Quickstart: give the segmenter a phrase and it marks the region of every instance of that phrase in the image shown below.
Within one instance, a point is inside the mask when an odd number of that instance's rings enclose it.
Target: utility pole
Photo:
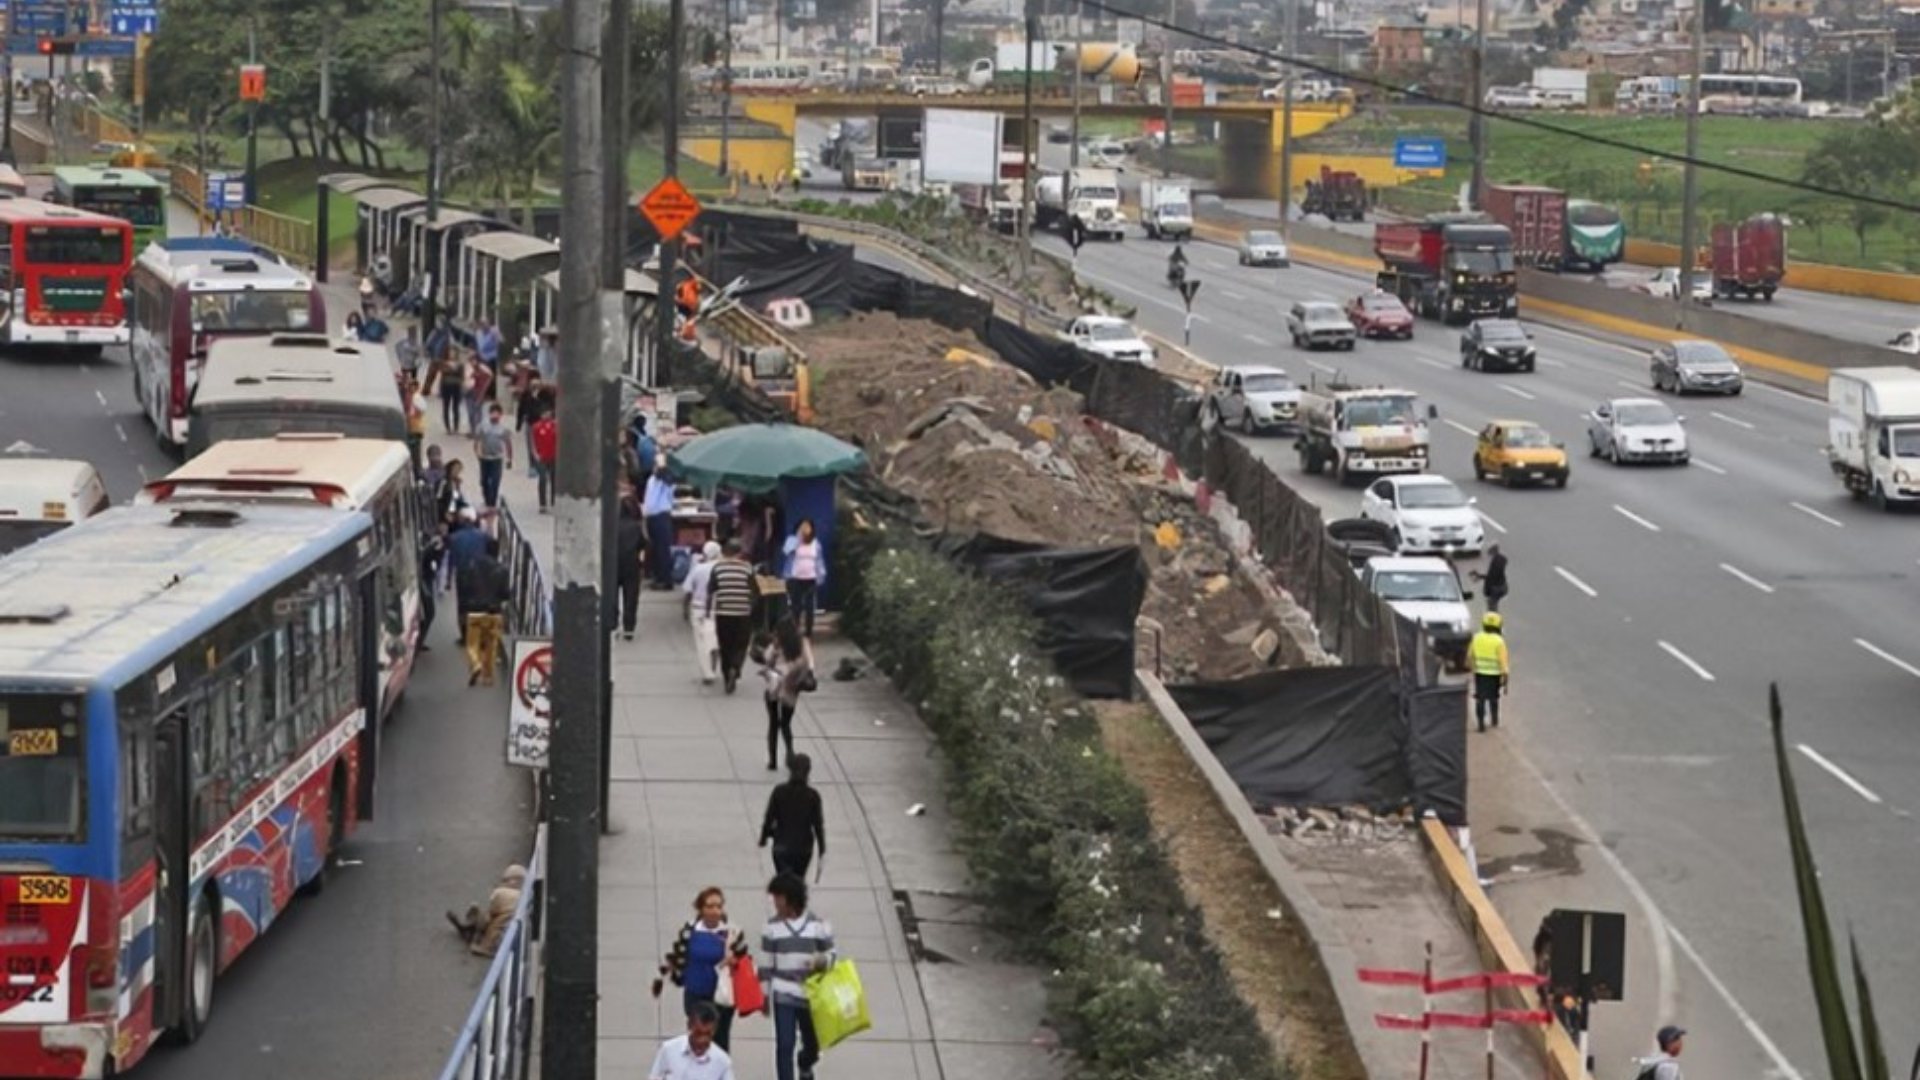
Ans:
[[[718,172],[722,178],[727,177],[730,171],[730,138],[732,91],[733,6],[735,0],[720,0],[723,9],[722,76],[723,107],[721,121],[721,137]]]
[[[1473,157],[1469,193],[1469,209],[1478,210],[1482,204],[1487,135],[1487,122],[1481,111],[1484,94],[1487,0],[1476,0],[1475,42],[1471,58],[1471,74],[1470,127]]]
[[[662,125],[664,176],[677,177],[679,129],[681,108],[681,71],[684,30],[684,0],[670,0],[666,98]],[[679,240],[661,242],[659,253],[659,276],[655,306],[655,377],[657,385],[664,385],[671,380],[671,356],[674,340],[676,305],[673,301]]]
[[[625,242],[627,215],[627,172],[630,87],[629,72],[634,0],[603,0],[606,15],[601,72],[602,133],[604,152],[604,220],[605,240],[600,263],[603,287],[616,290],[616,295],[624,296]]]
[[[314,243],[314,274],[317,281],[324,284],[328,281],[329,271],[330,201],[331,193],[324,170],[317,180]],[[318,114],[322,139],[329,122],[331,90],[330,53],[331,36],[330,21],[323,22],[320,48]],[[144,94],[144,58],[142,52],[136,51],[136,63],[140,66],[138,84]],[[143,50],[147,39],[142,34],[136,49]]]
[[[1279,226],[1283,240],[1290,240],[1293,138],[1292,134],[1296,73],[1296,69],[1291,61],[1296,58],[1298,46],[1297,23],[1298,0],[1280,0],[1285,5],[1283,21],[1287,62],[1283,77],[1283,96],[1279,198]]]
[[[602,285],[605,189],[601,73],[605,6],[602,0],[564,0],[562,11],[562,167],[561,285],[557,302],[562,351],[557,395],[560,454],[556,479],[552,739],[546,802],[548,829],[546,973],[541,1022],[541,1075],[548,1080],[570,1080],[595,1075],[598,1005],[598,848],[603,812],[598,795],[601,751],[600,712],[608,672],[602,647],[605,627],[601,583],[604,577],[603,513],[612,500],[606,497],[604,402],[613,382],[604,345],[610,313]]]
[[[1172,177],[1172,164],[1174,113],[1174,93],[1173,46],[1175,40],[1172,27],[1175,23],[1177,14],[1176,0],[1168,0],[1162,62],[1163,76],[1164,132],[1161,160],[1163,177]]]
[[[442,0],[429,0],[429,21],[430,53],[429,118],[430,124],[427,169],[425,222],[429,236],[433,235],[439,218],[442,175],[442,131],[441,100],[443,93],[441,61],[442,45],[441,26]],[[438,269],[434,264],[434,248],[430,241],[423,250],[426,289],[423,298],[422,321],[429,333],[438,325]]]
[[[248,106],[245,181],[245,201],[247,206],[254,206],[257,202],[257,123],[258,101],[249,101]],[[249,19],[248,64],[257,64],[257,37],[256,20]]]
[[[1704,43],[1706,31],[1706,0],[1693,0],[1690,63],[1691,72],[1686,110],[1681,247],[1679,255],[1679,278],[1674,297],[1682,312],[1689,299],[1696,241],[1696,211],[1697,185],[1695,161],[1698,154],[1698,129],[1704,60]]]
[[[1069,168],[1078,168],[1079,163],[1081,136],[1081,102],[1083,73],[1085,62],[1085,38],[1082,21],[1084,5],[1075,0],[1073,23],[1073,32],[1075,47],[1075,57],[1072,84],[1073,103]]]
[[[4,52],[4,68],[6,96],[4,106],[4,118],[0,122],[4,124],[4,134],[0,136],[0,161],[10,166],[14,164],[13,133],[14,103],[16,95],[12,50],[9,46]],[[15,0],[6,0],[6,22],[8,35],[12,35],[15,24]]]
[[[1018,223],[1020,241],[1017,249],[1020,286],[1024,289],[1028,281],[1032,255],[1032,220],[1037,180],[1035,154],[1033,97],[1033,41],[1036,30],[1035,0],[1026,0],[1024,24],[1022,143],[1023,156],[1021,210]],[[1021,323],[1025,326],[1025,306],[1021,305]]]
[[[602,44],[601,82],[604,150],[604,200],[601,275],[603,361],[596,367],[606,384],[596,401],[602,412],[595,429],[602,435],[595,447],[604,478],[599,489],[599,544],[603,553],[617,550],[616,496],[608,485],[617,473],[617,449],[610,434],[620,426],[618,393],[613,384],[625,364],[629,336],[625,283],[627,235],[630,79],[633,0],[605,0],[607,12]],[[613,600],[617,586],[617,566],[602,555],[600,587],[602,625],[596,639],[603,678],[597,685],[597,726],[599,751],[596,796],[602,833],[613,827],[608,814],[610,791],[612,685],[611,681]],[[679,68],[677,60],[668,69],[677,85]]]

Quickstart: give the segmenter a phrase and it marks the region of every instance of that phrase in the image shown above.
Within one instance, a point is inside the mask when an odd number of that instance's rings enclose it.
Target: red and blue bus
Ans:
[[[378,763],[378,669],[371,517],[361,512],[318,513],[304,508],[184,506],[119,507],[0,561],[0,973],[0,1073],[10,1077],[99,1077],[121,1073],[138,1062],[164,1032],[191,1043],[212,1021],[216,977],[271,926],[299,891],[318,892],[343,839],[370,813]]]

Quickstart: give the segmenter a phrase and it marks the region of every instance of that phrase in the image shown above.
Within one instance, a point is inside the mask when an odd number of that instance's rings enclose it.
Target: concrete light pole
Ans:
[[[1704,41],[1706,33],[1706,0],[1693,0],[1690,66],[1691,73],[1686,109],[1681,248],[1679,255],[1679,277],[1674,298],[1683,311],[1690,298],[1696,239],[1696,219],[1697,183],[1695,161],[1698,154],[1698,131],[1704,60]]]
[[[1295,95],[1296,69],[1291,61],[1296,58],[1298,49],[1297,16],[1298,0],[1281,0],[1284,6],[1284,26],[1285,48],[1288,62],[1283,73],[1283,97],[1279,194],[1278,206],[1280,230],[1283,240],[1290,240],[1293,134],[1293,110]]]
[[[1476,0],[1475,44],[1471,57],[1471,74],[1470,127],[1473,158],[1469,194],[1469,209],[1481,209],[1484,181],[1487,125],[1485,117],[1479,112],[1484,98],[1484,68],[1485,64],[1487,0]]]

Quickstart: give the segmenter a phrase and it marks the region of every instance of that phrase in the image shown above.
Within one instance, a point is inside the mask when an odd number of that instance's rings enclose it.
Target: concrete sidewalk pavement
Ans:
[[[825,636],[814,644],[821,689],[803,697],[794,722],[795,750],[813,757],[815,785],[823,795],[829,847],[820,881],[811,884],[813,911],[832,925],[840,955],[857,961],[874,1027],[823,1054],[817,1075],[835,1080],[1039,1080],[1061,1072],[1044,1019],[1043,972],[1007,961],[1005,943],[983,929],[984,916],[966,901],[967,873],[953,846],[940,763],[929,732],[883,677],[870,669],[864,678],[840,683],[828,677],[856,648]],[[785,774],[766,770],[766,718],[758,681],[748,680],[734,696],[698,682],[689,626],[682,620],[679,595],[648,593],[643,600],[637,641],[615,643],[611,818],[615,832],[602,846],[599,1063],[601,1076],[643,1077],[661,1040],[684,1032],[680,994],[671,989],[655,1002],[648,989],[662,954],[692,912],[692,899],[707,884],[725,889],[731,922],[746,928],[757,957],[760,927],[770,911],[764,889],[773,872],[769,853],[755,846],[768,793]],[[739,1080],[774,1077],[772,1024],[758,1016],[736,1020],[731,1041]]]

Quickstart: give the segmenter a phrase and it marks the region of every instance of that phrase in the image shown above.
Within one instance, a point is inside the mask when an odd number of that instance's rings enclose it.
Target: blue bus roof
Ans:
[[[313,562],[371,530],[371,517],[358,511],[315,512],[313,507],[240,507],[237,522],[229,526],[176,523],[176,519],[197,509],[190,505],[117,507],[0,560],[0,687],[117,686],[145,671]]]
[[[197,236],[164,239],[155,242],[169,252],[195,252],[208,251],[253,254],[264,249],[244,239],[218,236]]]

